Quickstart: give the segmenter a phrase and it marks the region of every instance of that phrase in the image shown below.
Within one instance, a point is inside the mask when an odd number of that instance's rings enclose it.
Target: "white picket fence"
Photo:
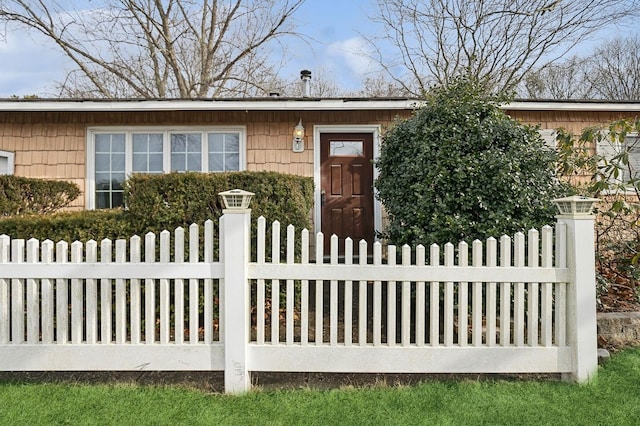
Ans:
[[[257,259],[249,259],[249,211],[227,212],[220,220],[220,237],[215,240],[212,221],[204,225],[204,242],[197,226],[159,234],[159,246],[153,234],[127,240],[75,243],[27,240],[0,238],[0,371],[65,370],[225,370],[225,390],[236,393],[250,388],[250,371],[387,373],[566,373],[568,378],[584,381],[595,371],[595,285],[590,274],[593,270],[593,245],[588,246],[590,221],[561,219],[555,227],[523,234],[467,244],[423,247],[384,247],[378,242],[369,251],[364,241],[358,242],[355,256],[352,240],[346,239],[343,256],[338,256],[337,238],[333,236],[327,262],[320,233],[310,245],[310,232],[287,227],[285,240],[281,242],[279,222],[272,223],[269,237],[264,217],[258,220]],[[220,244],[220,259],[214,259],[216,241]]]

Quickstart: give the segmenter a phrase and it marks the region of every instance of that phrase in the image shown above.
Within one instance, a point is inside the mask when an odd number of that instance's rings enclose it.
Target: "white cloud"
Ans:
[[[353,37],[347,39],[331,43],[328,45],[326,50],[328,55],[344,62],[350,71],[361,77],[370,72],[375,67],[375,63],[369,58],[370,48],[365,40],[360,37]]]

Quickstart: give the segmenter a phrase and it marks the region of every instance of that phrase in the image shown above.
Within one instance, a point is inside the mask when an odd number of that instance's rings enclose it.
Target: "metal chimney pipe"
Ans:
[[[300,73],[300,77],[303,82],[303,97],[310,97],[310,86],[311,74],[312,74],[310,70],[302,70]]]

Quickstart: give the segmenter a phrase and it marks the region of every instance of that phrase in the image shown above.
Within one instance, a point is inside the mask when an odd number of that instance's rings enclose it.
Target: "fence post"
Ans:
[[[253,194],[238,190],[233,190],[220,193],[226,207],[220,220],[221,234],[224,236],[220,243],[224,261],[224,296],[222,302],[224,306],[224,326],[223,330],[224,342],[224,360],[225,366],[224,377],[225,393],[241,393],[250,390],[250,375],[247,369],[247,348],[249,340],[249,309],[248,264],[250,260],[250,221],[251,211],[248,207],[250,199]],[[245,202],[238,198],[246,197]]]
[[[562,377],[566,380],[581,382],[589,381],[597,372],[597,337],[596,304],[595,261],[594,221],[595,217],[592,213],[593,205],[599,200],[578,196],[554,200],[561,212],[557,217],[559,223],[565,223],[567,231],[567,262],[570,278],[567,291],[567,342],[572,351],[572,372]]]

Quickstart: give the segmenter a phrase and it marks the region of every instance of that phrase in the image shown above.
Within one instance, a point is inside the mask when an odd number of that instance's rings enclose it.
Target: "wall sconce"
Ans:
[[[299,122],[294,128],[293,137],[292,151],[298,153],[304,151],[304,127],[302,124],[301,118]]]

